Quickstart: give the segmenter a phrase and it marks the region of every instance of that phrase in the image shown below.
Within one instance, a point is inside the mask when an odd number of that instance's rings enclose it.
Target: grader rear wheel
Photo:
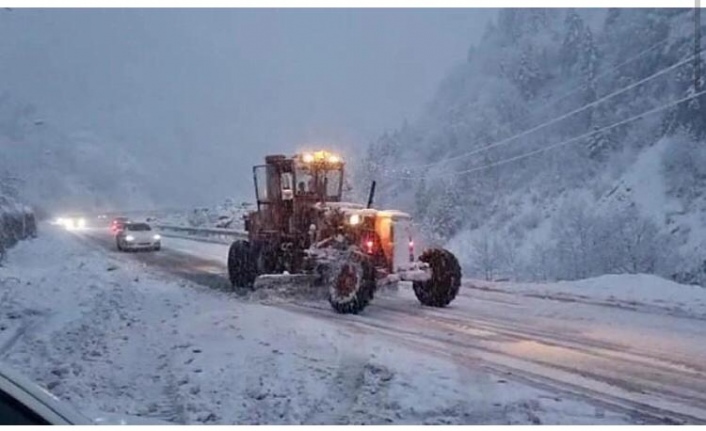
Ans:
[[[228,268],[229,278],[234,288],[252,288],[254,282],[257,276],[257,263],[249,242],[240,240],[233,243],[229,249],[228,262]]]
[[[419,260],[429,264],[432,275],[429,280],[421,282],[417,281],[413,282],[413,289],[418,300],[424,305],[434,307],[444,307],[454,300],[460,288],[461,278],[461,269],[457,258],[450,252],[444,249],[428,249],[420,256]]]

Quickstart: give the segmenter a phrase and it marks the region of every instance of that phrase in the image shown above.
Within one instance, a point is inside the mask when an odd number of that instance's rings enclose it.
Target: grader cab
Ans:
[[[416,256],[410,216],[400,211],[379,211],[372,208],[375,186],[373,182],[367,205],[342,202],[344,163],[340,156],[324,151],[286,156],[278,155],[267,156],[264,164],[253,168],[257,209],[244,217],[248,240],[234,241],[229,250],[228,267],[231,283],[237,288],[252,288],[260,276],[294,277],[305,274],[328,291],[329,302],[335,310],[342,313],[358,313],[370,302],[378,286],[406,280],[412,282],[415,294],[422,304],[439,307],[446,306],[455,298],[460,286],[461,272],[457,259],[447,250],[435,248]],[[297,288],[293,282],[291,288]]]

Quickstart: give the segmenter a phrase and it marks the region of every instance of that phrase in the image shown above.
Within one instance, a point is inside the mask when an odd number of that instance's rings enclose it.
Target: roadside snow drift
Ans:
[[[608,275],[577,281],[550,283],[506,283],[472,280],[466,281],[466,286],[478,289],[541,297],[570,302],[584,302],[671,315],[706,320],[706,289],[700,286],[679,284],[650,274],[623,274],[619,275]]]

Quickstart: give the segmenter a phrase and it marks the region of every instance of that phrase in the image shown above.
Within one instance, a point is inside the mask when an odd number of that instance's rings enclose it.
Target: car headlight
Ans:
[[[86,220],[83,218],[81,218],[77,220],[77,227],[80,228],[84,228],[86,224]]]
[[[127,235],[125,238],[126,241],[134,241],[135,237],[131,235]]]
[[[161,238],[162,237],[158,234],[156,234],[153,236],[153,240],[160,240]]]
[[[352,214],[349,218],[349,224],[354,226],[360,223],[361,219],[359,214]]]

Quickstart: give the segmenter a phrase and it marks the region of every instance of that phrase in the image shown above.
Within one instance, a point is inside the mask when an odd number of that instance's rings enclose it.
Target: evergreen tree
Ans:
[[[564,37],[560,53],[562,73],[566,76],[571,77],[575,71],[576,64],[578,63],[580,53],[585,33],[583,20],[572,8],[567,12],[564,24]]]
[[[426,179],[423,175],[416,185],[414,199],[415,197],[415,204],[416,214],[421,220],[426,218],[430,203],[431,200],[428,192],[426,183]]]
[[[523,96],[526,100],[531,99],[538,93],[540,85],[542,81],[542,75],[537,64],[532,57],[532,52],[530,47],[528,50],[522,53],[520,59],[518,68],[515,74],[514,79]]]
[[[604,161],[607,156],[608,152],[613,146],[610,131],[599,131],[599,126],[593,126],[594,132],[587,140],[586,145],[588,149],[590,157],[603,161]]]

